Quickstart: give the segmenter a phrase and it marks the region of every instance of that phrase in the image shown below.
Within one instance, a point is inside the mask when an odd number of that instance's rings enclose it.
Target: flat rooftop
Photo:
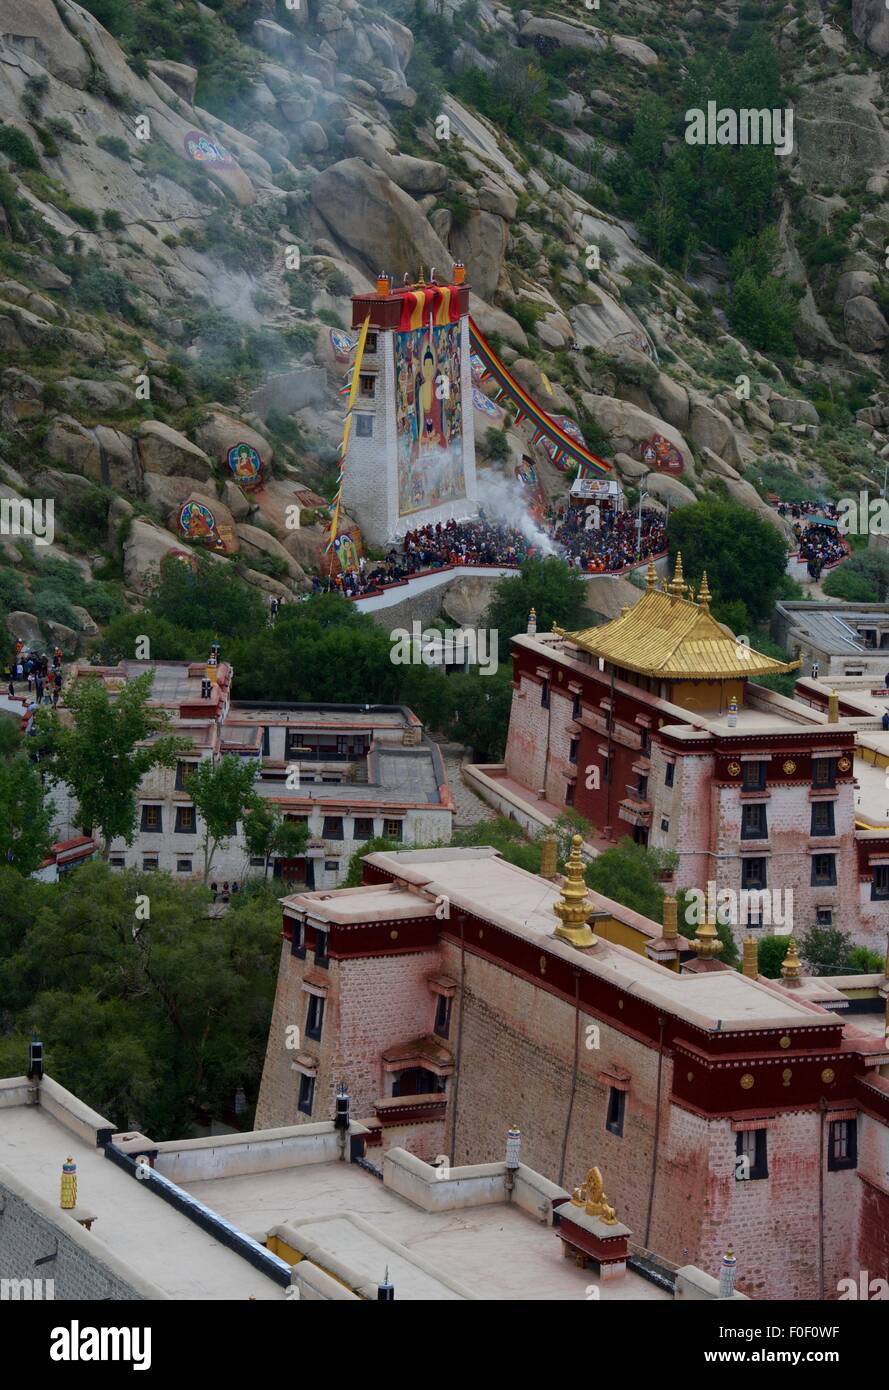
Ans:
[[[385,913],[392,899],[405,908],[405,896],[416,886],[417,915],[426,915],[430,899],[445,895],[452,905],[524,938],[540,942],[578,966],[705,1029],[722,1031],[781,1027],[824,1027],[825,1016],[732,970],[686,975],[673,973],[644,955],[600,938],[592,949],[579,950],[553,935],[558,922],[553,909],[561,895],[558,886],[506,861],[490,847],[466,848],[444,847],[435,849],[370,854],[365,861],[403,880],[396,899],[389,884],[365,885],[354,898],[341,891],[284,898],[284,906],[305,907],[311,898],[313,912],[332,921],[368,922]],[[610,913],[620,906],[590,890],[591,908]]]
[[[629,1270],[623,1279],[602,1283],[590,1269],[580,1269],[564,1258],[556,1231],[511,1204],[498,1203],[430,1213],[406,1200],[366,1171],[347,1163],[320,1163],[282,1170],[181,1183],[185,1190],[260,1242],[274,1225],[312,1220],[320,1241],[375,1281],[381,1280],[388,1262],[396,1298],[424,1298],[423,1273],[375,1241],[372,1234],[342,1218],[352,1212],[383,1234],[403,1245],[484,1300],[584,1300],[591,1283],[599,1286],[599,1301],[668,1299],[669,1293]]]
[[[37,1195],[58,1210],[61,1166],[70,1153],[77,1163],[78,1205],[95,1215],[89,1239],[143,1279],[176,1300],[265,1300],[285,1298],[284,1289],[113,1163],[104,1154],[37,1105],[17,1105],[0,1108],[0,1163]]]
[[[799,603],[778,605],[797,630],[808,638],[814,647],[828,654],[870,657],[880,657],[881,651],[865,645],[856,629],[860,626],[882,628],[889,622],[889,605],[867,605],[859,607]],[[889,662],[889,652],[884,652],[885,657]]]
[[[233,701],[230,706],[226,727],[239,724],[285,725],[322,731],[326,729],[383,729],[400,730],[419,723],[405,706],[346,705]]]
[[[304,799],[331,802],[342,801],[346,806],[362,803],[401,805],[443,804],[442,787],[446,786],[446,775],[436,756],[434,746],[427,742],[411,746],[395,746],[377,745],[368,762],[368,782],[347,781],[327,782],[322,780],[322,764],[300,764],[300,788],[289,790],[284,780],[261,776],[255,784],[255,791],[264,798],[284,798],[288,801]],[[324,764],[324,775],[333,775],[336,766]],[[307,776],[316,776],[315,782],[306,781]]]

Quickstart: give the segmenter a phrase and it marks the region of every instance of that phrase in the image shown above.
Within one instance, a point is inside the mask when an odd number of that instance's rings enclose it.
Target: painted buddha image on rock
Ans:
[[[456,325],[430,326],[395,334],[395,376],[398,465],[399,515],[405,515],[466,497],[463,465],[460,325]]]

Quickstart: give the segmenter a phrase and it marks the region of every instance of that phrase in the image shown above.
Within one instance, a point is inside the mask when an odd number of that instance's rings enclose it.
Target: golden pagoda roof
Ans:
[[[683,579],[680,554],[673,579],[658,590],[653,563],[649,565],[647,591],[633,608],[604,625],[571,633],[554,627],[557,634],[567,638],[585,651],[614,665],[656,678],[674,680],[719,680],[785,673],[798,669],[802,661],[786,663],[770,658],[730,635],[709,611],[710,594],[704,573],[697,602],[687,596],[691,591]]]

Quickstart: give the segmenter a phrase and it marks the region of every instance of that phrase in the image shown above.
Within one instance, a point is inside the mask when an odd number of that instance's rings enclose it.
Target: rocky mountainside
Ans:
[[[89,0],[0,0],[0,498],[55,498],[56,545],[24,554],[14,537],[1,537],[0,603],[17,633],[37,621],[71,649],[119,604],[137,602],[162,554],[181,547],[176,518],[184,501],[206,501],[231,539],[231,560],[250,583],[283,595],[305,588],[322,534],[318,504],[334,490],[343,368],[333,353],[329,329],[350,324],[349,294],[371,286],[375,274],[467,265],[474,317],[519,380],[551,410],[574,417],[591,447],[613,460],[626,487],[674,507],[703,496],[730,496],[782,525],[765,495],[879,488],[889,437],[887,246],[889,242],[889,14],[881,0],[687,5],[677,0],[615,0],[532,9],[495,0],[371,3],[310,0]],[[715,103],[793,113],[792,149],[691,148],[683,139],[688,109]],[[480,458],[499,470],[531,445],[507,417],[477,416]],[[272,471],[261,507],[232,480],[226,453],[246,442]],[[658,433],[682,455],[682,475],[650,472],[638,446]],[[539,454],[544,483],[556,496],[568,482]]]

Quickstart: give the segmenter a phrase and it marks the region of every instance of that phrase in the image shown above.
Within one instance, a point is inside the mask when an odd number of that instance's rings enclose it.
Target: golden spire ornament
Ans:
[[[802,977],[802,963],[799,957],[795,937],[790,933],[787,952],[781,967],[781,974],[784,981],[791,983],[797,982]]]
[[[723,944],[718,935],[714,911],[711,907],[707,914],[706,920],[697,927],[695,939],[689,943],[692,950],[696,952],[700,960],[712,959],[723,952]]]
[[[646,590],[650,592],[655,589],[657,581],[657,573],[653,556],[650,555],[646,575]]]
[[[65,1210],[73,1210],[77,1204],[77,1167],[72,1155],[68,1155],[67,1160],[63,1165],[60,1182],[60,1207]]]
[[[586,919],[591,909],[587,888],[583,874],[583,863],[580,852],[583,838],[578,834],[573,837],[571,855],[566,866],[566,882],[561,889],[561,900],[554,905],[553,911],[560,921],[554,932],[555,936],[579,948],[589,947],[597,941]]]
[[[698,603],[702,610],[706,612],[710,610],[711,593],[709,589],[707,573],[705,569],[702,574],[701,583],[698,595]]]

